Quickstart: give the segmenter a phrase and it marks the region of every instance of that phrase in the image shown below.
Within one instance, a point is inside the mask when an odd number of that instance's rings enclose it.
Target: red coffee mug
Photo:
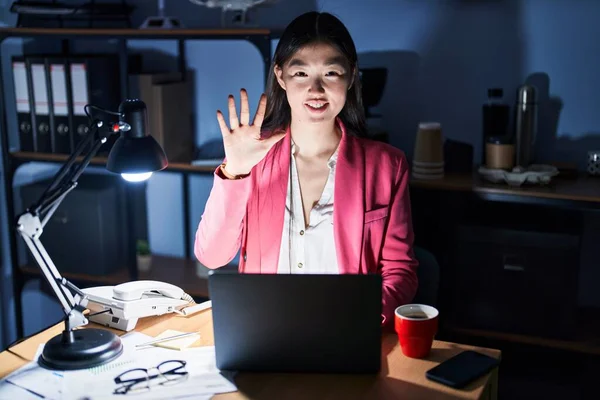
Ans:
[[[395,313],[395,329],[398,335],[399,341],[403,354],[412,358],[423,358],[429,356],[433,341],[438,329],[438,310],[430,306],[419,304],[409,304],[396,308]]]

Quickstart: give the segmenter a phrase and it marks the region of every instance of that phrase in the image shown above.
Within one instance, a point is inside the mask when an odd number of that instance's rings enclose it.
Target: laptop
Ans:
[[[223,370],[273,372],[335,373],[378,373],[381,365],[381,304],[382,282],[379,274],[357,275],[299,275],[277,274],[246,274],[215,270],[210,273],[208,280],[212,308],[217,368]]]

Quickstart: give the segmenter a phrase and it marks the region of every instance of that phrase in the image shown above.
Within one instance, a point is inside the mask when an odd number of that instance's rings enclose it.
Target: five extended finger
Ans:
[[[229,134],[230,134],[230,130],[226,123],[223,115],[221,111],[219,109],[217,112],[217,118],[222,135],[225,136]]]
[[[241,109],[240,116],[240,121],[241,125],[248,125],[250,116],[249,108],[248,95],[246,90],[241,88],[240,93],[240,105]]]
[[[263,93],[260,98],[253,124],[259,127],[262,125],[264,119],[266,108],[267,99],[265,94]]]
[[[228,103],[229,117],[231,131],[239,127],[239,122],[236,109],[234,96],[233,95],[229,95],[228,99]]]

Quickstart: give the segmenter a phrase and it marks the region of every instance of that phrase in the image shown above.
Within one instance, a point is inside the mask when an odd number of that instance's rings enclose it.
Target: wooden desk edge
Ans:
[[[138,325],[134,331],[146,333],[151,336],[155,336],[167,328],[199,331],[206,339],[202,339],[200,346],[213,345],[212,330],[212,313],[208,310],[188,317],[179,317],[173,314],[167,314],[162,316],[145,318],[139,321]],[[33,359],[38,346],[61,332],[63,328],[62,322],[52,326],[14,346],[10,351],[6,350],[0,353],[0,380]],[[432,390],[441,390],[447,397],[449,390],[462,398],[473,398],[467,396],[474,395],[479,399],[496,399],[497,391],[497,379],[498,369],[480,378],[463,391],[455,391],[437,383],[428,381],[427,385],[432,385]],[[438,346],[450,348],[473,349],[478,349],[491,356],[501,359],[501,351],[497,349],[483,348],[467,345],[440,341],[436,341]],[[215,396],[214,399],[233,399],[245,398],[242,392],[235,392]],[[396,340],[394,333],[386,332],[382,340],[382,347],[387,340],[388,345]],[[126,333],[91,323],[87,327],[100,328],[112,331],[121,336]],[[178,323],[172,323],[171,318],[175,318]],[[397,349],[395,343],[393,349]]]

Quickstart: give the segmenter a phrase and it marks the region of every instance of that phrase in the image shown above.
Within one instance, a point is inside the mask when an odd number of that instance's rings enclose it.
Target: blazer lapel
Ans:
[[[340,273],[356,273],[361,271],[361,266],[364,218],[364,191],[365,179],[364,175],[365,163],[364,154],[360,145],[353,137],[348,135],[342,122],[338,120],[342,133],[335,176],[333,224],[334,224],[334,238],[336,246],[338,265]]]
[[[277,273],[285,212],[285,206],[289,176],[289,170],[291,151],[291,137],[289,127],[285,137],[276,144],[267,155],[260,174],[260,181],[257,194],[258,206],[260,246],[261,246],[260,273],[266,274]]]

